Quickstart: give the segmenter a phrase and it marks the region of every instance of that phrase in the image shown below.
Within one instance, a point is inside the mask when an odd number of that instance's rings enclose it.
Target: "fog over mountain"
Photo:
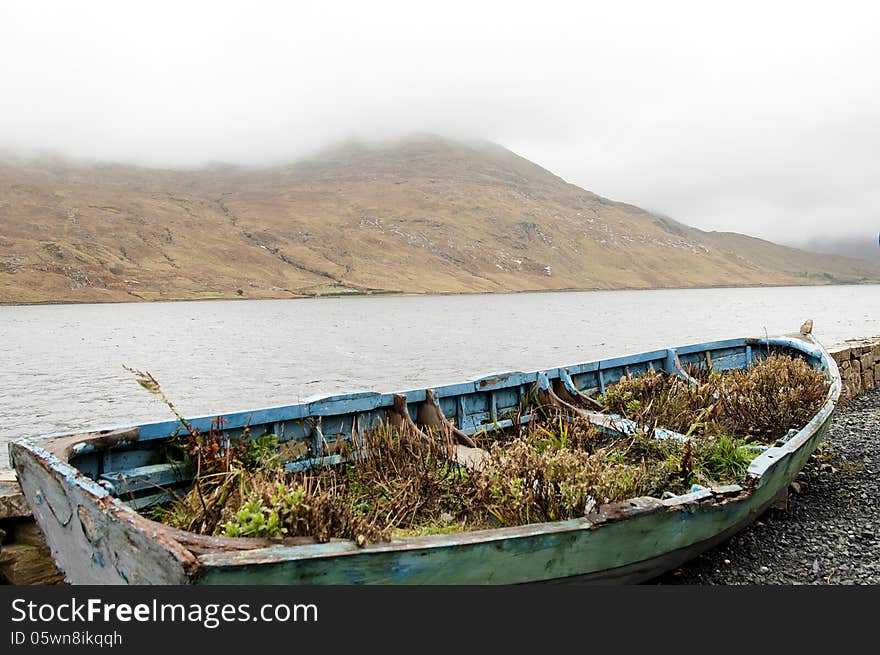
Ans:
[[[786,4],[747,1],[728,6],[702,2],[476,2],[455,0],[431,5],[401,1],[260,3],[238,1],[122,3],[109,1],[8,0],[0,4],[0,150],[7,155],[49,153],[80,160],[120,162],[155,167],[198,167],[215,162],[271,167],[310,157],[317,150],[351,137],[377,142],[417,132],[491,140],[602,196],[649,208],[701,229],[735,231],[794,244],[877,232],[876,182],[880,174],[880,78],[875,69],[880,57],[880,5],[858,2]]]
[[[814,238],[799,244],[790,244],[809,251],[863,259],[871,261],[880,261],[880,243],[878,243],[878,233],[841,238],[830,237],[822,238]]]

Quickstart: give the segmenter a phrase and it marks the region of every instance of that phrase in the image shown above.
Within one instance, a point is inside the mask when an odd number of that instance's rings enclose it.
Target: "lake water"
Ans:
[[[315,396],[350,390],[391,391],[438,385],[510,370],[527,371],[718,338],[796,332],[805,318],[814,318],[814,333],[826,344],[853,337],[880,335],[880,285],[546,293],[397,297],[0,307],[0,468],[6,467],[6,442],[9,438],[173,418],[164,404],[141,388],[123,365],[151,372],[183,414],[192,416],[294,403]]]

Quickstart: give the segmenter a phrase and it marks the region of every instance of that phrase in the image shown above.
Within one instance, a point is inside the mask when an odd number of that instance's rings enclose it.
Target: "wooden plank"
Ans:
[[[318,468],[332,466],[340,464],[344,462],[348,459],[340,455],[329,455],[320,457],[288,462],[284,464],[285,470],[292,473],[305,471],[314,468]]]
[[[686,380],[691,384],[698,384],[697,381],[683,370],[681,362],[676,349],[668,349],[666,357],[663,366],[663,370],[670,374],[675,375]]]
[[[185,465],[177,463],[165,463],[138,467],[120,471],[103,473],[99,478],[99,482],[113,494],[122,497],[145,490],[156,492],[162,488],[177,486],[191,479],[192,473]]]
[[[502,430],[513,426],[518,423],[522,425],[528,423],[532,417],[531,413],[524,414],[516,419],[507,418],[496,421],[492,420],[488,413],[476,416],[477,424],[473,425],[470,430],[463,431],[470,436],[482,432],[492,432],[498,430]]]
[[[537,385],[539,397],[542,403],[559,408],[563,411],[587,420],[593,425],[607,432],[628,435],[632,435],[640,432],[651,434],[658,439],[674,439],[678,441],[687,441],[688,439],[685,435],[663,428],[652,428],[648,426],[641,426],[632,420],[624,418],[616,414],[605,414],[584,409],[573,405],[556,395],[550,380],[546,375],[540,374]]]
[[[172,489],[152,494],[140,495],[134,498],[124,495],[119,499],[127,506],[136,511],[139,511],[180,497],[183,494],[179,493],[175,496]]]

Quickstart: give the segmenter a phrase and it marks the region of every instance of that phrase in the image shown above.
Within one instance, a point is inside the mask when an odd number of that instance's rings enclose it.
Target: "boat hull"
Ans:
[[[603,506],[583,518],[509,528],[410,538],[359,546],[347,540],[302,544],[281,544],[269,541],[197,536],[149,520],[97,483],[94,475],[70,463],[100,454],[105,463],[135,456],[148,435],[161,432],[149,426],[13,442],[10,451],[19,481],[56,561],[69,582],[87,584],[506,584],[548,582],[634,583],[654,578],[729,537],[751,522],[782,495],[827,432],[840,390],[839,374],[833,360],[812,340],[787,338],[774,340],[775,346],[799,349],[827,373],[830,383],[828,399],[807,426],[754,458],[745,484],[702,489],[669,499],[639,498]],[[651,362],[656,352],[616,364],[623,369]],[[742,339],[737,347],[748,355],[752,342]],[[540,383],[542,375],[515,374]],[[332,400],[314,407],[336,407]],[[489,386],[477,381],[471,389]]]

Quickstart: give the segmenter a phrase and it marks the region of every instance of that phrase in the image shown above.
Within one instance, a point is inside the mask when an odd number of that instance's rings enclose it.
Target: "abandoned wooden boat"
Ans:
[[[685,377],[684,366],[710,364],[717,370],[744,368],[771,353],[794,354],[825,374],[829,391],[822,407],[800,431],[793,430],[756,456],[749,466],[747,484],[702,488],[670,498],[642,497],[605,505],[578,519],[451,534],[411,537],[361,545],[342,539],[321,543],[286,543],[266,539],[211,537],[178,530],[146,518],[138,510],[156,501],[169,488],[187,484],[187,473],[175,465],[159,461],[160,446],[181,430],[179,420],[91,432],[20,439],[10,445],[11,458],[22,488],[60,569],[71,583],[106,584],[472,584],[559,581],[639,582],[675,567],[740,530],[780,497],[826,433],[840,392],[840,378],[835,362],[812,336],[803,332],[794,335],[716,341],[528,373],[512,372],[427,390],[337,395],[295,405],[225,414],[224,435],[230,439],[239,438],[247,425],[251,437],[272,433],[281,437],[280,448],[290,470],[335,463],[341,458],[334,448],[382,421],[408,421],[424,425],[447,424],[466,436],[528,420],[538,398],[550,396],[562,403],[595,388],[602,391],[628,373],[636,375],[654,368]],[[634,430],[631,422],[596,412],[591,417],[606,430]],[[190,424],[208,431],[214,416],[191,419]]]

